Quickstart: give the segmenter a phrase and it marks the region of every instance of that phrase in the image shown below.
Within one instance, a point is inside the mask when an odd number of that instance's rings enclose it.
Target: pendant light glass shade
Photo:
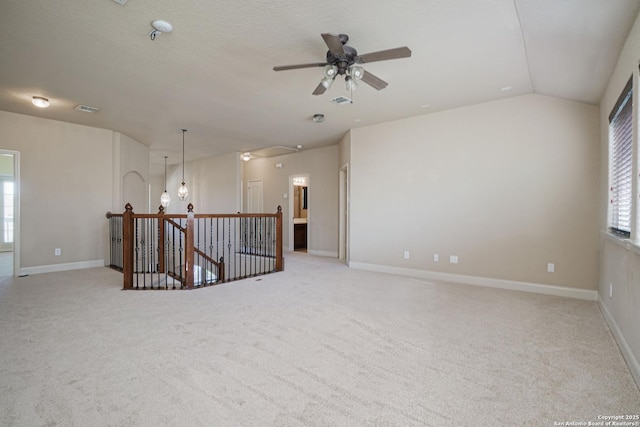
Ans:
[[[162,207],[165,208],[169,206],[171,201],[171,198],[168,192],[164,191],[161,196],[160,201]]]
[[[183,201],[187,199],[189,195],[189,191],[187,187],[183,181],[182,183],[178,190],[178,198]]]
[[[170,205],[171,199],[170,195],[169,194],[166,189],[166,164],[167,156],[164,156],[165,161],[164,162],[164,192],[161,194],[160,201],[162,207],[165,208]]]
[[[182,181],[181,185],[178,190],[178,198],[182,201],[186,200],[187,199],[189,195],[189,191],[184,181],[184,136],[187,129],[181,129],[183,138],[183,148],[182,169]]]

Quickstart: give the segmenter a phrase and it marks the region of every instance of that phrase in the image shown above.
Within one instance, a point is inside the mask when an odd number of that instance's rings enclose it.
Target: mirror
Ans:
[[[294,186],[294,218],[307,218],[308,214],[308,186]]]

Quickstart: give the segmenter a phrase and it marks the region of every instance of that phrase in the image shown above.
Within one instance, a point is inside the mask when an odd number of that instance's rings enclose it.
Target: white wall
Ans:
[[[308,227],[308,253],[327,256],[337,256],[338,246],[338,144],[333,146],[303,151],[296,153],[280,156],[253,159],[244,165],[243,180],[245,184],[250,180],[262,179],[264,192],[264,212],[275,213],[279,204],[283,210],[283,237],[285,248],[289,239],[289,228],[293,212],[289,212],[289,200],[283,196],[289,192],[289,176],[308,174],[310,178],[308,190],[308,200],[310,216]],[[282,163],[283,168],[276,168],[275,163]]]
[[[211,213],[226,214],[239,212],[241,208],[241,167],[239,152],[185,163],[184,172],[185,183],[189,189],[189,198],[185,201],[180,201],[176,195],[182,181],[182,163],[167,168],[167,190],[171,197],[171,205],[166,209],[166,213],[186,213],[188,204],[193,203],[195,213]],[[160,204],[159,200],[163,190],[163,177],[151,180],[152,186],[151,199],[152,211],[157,212],[157,208]]]
[[[105,259],[105,213],[112,207],[112,135],[111,131],[0,111],[0,148],[20,151],[21,205],[21,226],[20,269],[53,264],[90,262]],[[54,248],[62,248],[62,256],[54,256]]]
[[[350,265],[379,265],[414,271],[431,271],[466,277],[478,277],[589,290],[595,295],[598,273],[598,229],[599,111],[597,107],[539,95],[528,95],[351,130]],[[450,254],[459,256],[459,264],[449,264]],[[548,262],[555,263],[555,273],[547,273]],[[410,259],[403,259],[403,251],[410,251]],[[439,254],[440,262],[434,262],[434,253]]]
[[[142,144],[123,134],[114,131],[113,136],[113,149],[116,154],[114,162],[114,166],[118,171],[114,175],[116,182],[115,192],[119,196],[117,205],[114,208],[114,212],[123,212],[125,204],[130,202],[136,213],[149,213],[149,148]],[[153,206],[152,213],[155,213],[155,206]]]
[[[601,273],[599,283],[599,302],[615,337],[638,384],[640,383],[640,246],[609,235],[606,231],[608,227],[607,216],[609,192],[608,187],[609,178],[608,165],[608,116],[630,77],[634,78],[634,116],[636,120],[634,127],[634,141],[638,142],[638,129],[637,125],[639,96],[638,61],[640,57],[640,16],[636,21],[625,44],[601,102],[600,122],[601,126],[601,140],[600,203],[601,255]],[[609,296],[609,284],[613,285],[613,297]],[[639,157],[636,151],[635,158]],[[638,171],[636,166],[636,177]]]

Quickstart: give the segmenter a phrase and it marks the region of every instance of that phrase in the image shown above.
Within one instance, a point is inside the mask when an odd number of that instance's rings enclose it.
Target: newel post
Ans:
[[[282,207],[279,205],[277,209],[276,220],[276,252],[275,271],[284,271],[283,246],[283,235],[282,212]]]
[[[133,258],[134,250],[134,239],[133,235],[134,231],[134,223],[133,210],[131,204],[127,203],[125,206],[125,211],[123,215],[123,238],[122,242],[123,258],[123,289],[129,289],[133,288],[133,284],[134,262]]]
[[[189,203],[188,207],[185,235],[185,284],[188,289],[193,289],[194,285],[194,273],[193,269],[194,257],[194,220],[193,205]]]
[[[158,273],[165,273],[165,251],[166,247],[165,234],[164,208],[160,205],[158,215]]]

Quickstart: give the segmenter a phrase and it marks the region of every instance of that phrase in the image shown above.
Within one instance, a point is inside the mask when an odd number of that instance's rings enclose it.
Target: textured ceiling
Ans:
[[[186,128],[186,160],[276,146],[312,148],[335,143],[351,128],[529,93],[540,93],[597,105],[621,48],[639,10],[640,0],[351,0],[242,2],[201,0],[130,0],[123,6],[111,0],[2,0],[0,7],[0,110],[117,130],[151,147],[153,172],[161,174],[164,154],[169,156],[169,165],[181,162],[181,128]],[[321,67],[275,72],[272,66],[324,61],[327,50],[320,33],[348,33],[351,44],[360,54],[407,45],[412,51],[411,58],[365,64],[365,69],[390,83],[380,92],[362,83],[353,94],[353,104],[337,105],[329,101],[336,96],[349,96],[341,78],[322,96],[311,95],[323,75]],[[151,20],[163,19],[173,24],[174,31],[150,40]],[[34,94],[50,98],[51,108],[39,111],[29,101]],[[73,110],[78,103],[101,108],[95,115]],[[326,114],[324,123],[313,123],[314,113]]]

